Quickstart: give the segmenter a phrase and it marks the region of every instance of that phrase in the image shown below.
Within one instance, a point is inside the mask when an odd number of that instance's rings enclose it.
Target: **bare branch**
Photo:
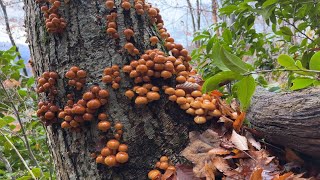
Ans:
[[[20,56],[19,50],[16,44],[15,43],[14,38],[13,38],[9,23],[8,15],[7,14],[6,7],[3,2],[4,1],[0,0],[0,5],[2,9],[4,16],[6,26],[6,30],[10,40],[11,44],[16,47],[16,52],[18,52],[18,58],[21,59],[22,59],[21,54]],[[23,68],[23,72],[25,76],[29,76],[28,75],[26,68]]]
[[[15,115],[21,127],[22,132],[24,139],[26,147],[28,150],[31,157],[34,162],[35,162],[36,166],[40,168],[40,167],[32,151],[29,143],[28,140],[25,129],[24,130],[24,126],[20,117],[20,115],[18,109],[16,108],[12,98],[9,94],[2,81],[0,81],[1,86],[5,93],[5,94],[9,100],[12,107]],[[42,174],[42,171],[41,172]]]

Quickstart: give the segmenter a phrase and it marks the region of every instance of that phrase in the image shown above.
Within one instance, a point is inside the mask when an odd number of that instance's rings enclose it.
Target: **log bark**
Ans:
[[[261,88],[259,88],[256,92],[252,101],[251,106],[247,114],[247,117],[254,129],[258,130],[264,137],[269,142],[293,149],[316,158],[320,158],[320,133],[319,129],[320,125],[320,88],[312,88],[304,90],[292,92],[275,93],[266,91]]]
[[[147,179],[147,174],[162,155],[168,155],[173,162],[185,161],[177,155],[188,144],[188,133],[193,126],[193,118],[188,116],[173,103],[162,95],[161,100],[151,103],[143,107],[136,107],[133,102],[124,97],[124,92],[134,85],[127,75],[121,74],[122,79],[119,90],[114,90],[109,86],[101,85],[101,78],[104,68],[116,64],[121,67],[130,62],[133,58],[124,53],[122,49],[126,41],[122,32],[129,27],[134,30],[134,45],[142,52],[148,48],[150,36],[156,35],[155,27],[149,24],[145,16],[138,16],[133,10],[124,12],[121,8],[117,8],[117,23],[120,40],[116,41],[108,36],[105,31],[105,16],[110,13],[105,7],[105,0],[79,0],[61,1],[62,5],[58,12],[68,21],[67,29],[61,34],[50,34],[46,32],[43,15],[40,10],[40,5],[36,4],[34,0],[25,0],[26,22],[27,33],[36,76],[40,76],[45,71],[55,71],[63,78],[66,71],[72,66],[77,66],[86,70],[89,75],[86,87],[96,83],[109,90],[110,94],[109,103],[104,111],[110,116],[109,120],[114,122],[119,121],[124,125],[124,135],[123,140],[129,147],[130,162],[118,167],[108,168],[103,165],[97,165],[91,154],[96,152],[104,146],[107,141],[106,134],[99,132],[97,128],[97,120],[83,127],[81,132],[74,132],[62,129],[58,123],[47,127],[47,133],[56,169],[57,179],[97,179]],[[56,103],[63,107],[66,101],[67,84],[65,79],[58,83],[59,92]],[[120,7],[121,0],[116,0],[116,6]],[[160,87],[162,82],[153,82]]]

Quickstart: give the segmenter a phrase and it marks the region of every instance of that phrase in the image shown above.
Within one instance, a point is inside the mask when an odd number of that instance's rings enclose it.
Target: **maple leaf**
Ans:
[[[235,146],[238,149],[243,151],[248,150],[249,150],[248,144],[247,142],[247,138],[238,134],[235,130],[233,130],[230,140]]]

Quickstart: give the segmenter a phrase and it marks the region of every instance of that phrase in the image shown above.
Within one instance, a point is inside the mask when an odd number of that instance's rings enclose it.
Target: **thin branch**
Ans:
[[[185,0],[187,1],[191,16],[193,29],[194,34],[196,31],[195,18],[193,12],[193,8],[191,3],[190,0]]]
[[[218,5],[217,0],[212,0],[212,8],[213,14],[212,12],[213,18],[213,24],[217,24],[218,22],[218,15],[217,13],[218,9]],[[216,30],[216,35],[219,36],[220,36],[219,29]]]
[[[253,74],[267,73],[276,72],[307,72],[320,74],[320,71],[314,70],[309,70],[307,69],[303,70],[299,69],[297,70],[281,69],[273,69],[269,70],[258,70],[246,73],[243,75],[245,76]]]
[[[0,0],[0,5],[2,9],[4,16],[6,26],[6,30],[10,40],[11,44],[16,47],[16,51],[18,54],[18,58],[21,59],[22,59],[22,58],[19,52],[18,46],[16,45],[13,37],[12,34],[9,23],[8,15],[7,14],[6,7],[3,2],[4,1]],[[24,66],[23,71],[24,75],[27,76],[28,76],[28,74],[26,69]]]
[[[36,179],[35,175],[33,173],[29,167],[28,166],[26,162],[18,150],[10,140],[8,139],[6,135],[1,132],[3,131],[0,131],[0,133],[6,140],[16,152],[22,162],[31,175],[33,179]]]
[[[314,40],[300,30],[296,27],[294,23],[292,23],[289,21],[285,19],[282,20],[284,21],[290,25],[296,30],[308,39],[312,41],[312,42],[316,42]]]
[[[12,174],[13,172],[11,165],[7,158],[6,158],[2,152],[0,152],[0,159],[5,165],[7,171]],[[11,179],[14,180],[15,178],[13,175]]]
[[[201,4],[200,0],[198,0],[196,1],[197,9],[197,30],[200,30],[201,24],[201,13],[200,4]]]
[[[0,80],[0,82],[1,86],[5,93],[5,94],[9,100],[11,105],[12,105],[13,110],[16,117],[19,123],[20,124],[24,139],[25,139],[25,143],[26,147],[28,150],[31,157],[35,163],[37,167],[41,168],[38,163],[32,151],[26,135],[26,132],[23,125],[22,121],[20,117],[19,112],[15,106],[15,103],[14,105],[13,100],[7,91],[4,85],[3,84],[2,80]],[[42,174],[42,171],[41,172]]]

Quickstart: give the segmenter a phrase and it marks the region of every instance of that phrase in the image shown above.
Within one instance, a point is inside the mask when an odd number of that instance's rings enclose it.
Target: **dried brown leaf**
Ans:
[[[193,167],[191,166],[183,165],[179,164],[175,166],[177,171],[177,179],[180,180],[200,180],[200,178],[195,177],[193,171]]]
[[[261,168],[255,168],[250,177],[250,180],[262,180],[263,179],[262,176],[263,169]]]
[[[249,150],[248,144],[247,142],[247,138],[238,134],[235,130],[233,130],[230,140],[235,146],[238,149],[243,151],[248,150]]]
[[[216,147],[218,148],[214,148],[208,151],[209,154],[220,155],[227,155],[231,153],[232,152],[226,149],[221,147]]]
[[[240,129],[242,126],[245,119],[246,114],[245,112],[241,112],[240,115],[238,115],[236,119],[233,123],[233,126],[234,130],[239,131],[240,131]]]
[[[225,172],[230,170],[231,168],[228,163],[227,160],[226,160],[221,157],[216,157],[212,159],[212,163],[215,167],[215,168],[221,172]]]
[[[301,165],[305,164],[304,163],[304,160],[303,160],[292,150],[288,148],[285,148],[285,157],[287,162],[295,162]]]
[[[190,141],[191,141],[189,145],[181,152],[182,157],[183,156],[194,164],[196,165],[193,169],[194,173],[195,173],[196,177],[205,177],[207,176],[211,178],[211,174],[216,172],[215,168],[216,167],[212,165],[211,159],[215,157],[215,155],[213,154],[207,153],[214,148],[219,148],[220,146],[220,141],[221,137],[215,131],[208,129],[203,133],[201,134],[194,132],[189,133]]]
[[[163,175],[161,176],[161,180],[168,180],[170,178],[172,180],[173,177],[176,176],[176,171],[170,170],[172,169],[167,169]]]
[[[233,116],[232,113],[235,112],[237,112],[231,108],[225,101],[219,98],[218,97],[218,101],[217,102],[219,106],[219,108],[223,115],[227,115],[231,117]]]
[[[257,142],[250,132],[249,133],[247,130],[245,135],[249,143],[258,150],[261,150],[261,146],[260,142]]]
[[[271,180],[285,180],[292,175],[294,174],[291,172],[287,172],[289,173],[286,173],[282,175],[279,174],[275,175],[273,179]]]
[[[188,82],[184,82],[186,83],[176,85],[176,88],[179,89],[183,89],[185,92],[190,93],[196,90],[199,90],[200,86],[199,84],[190,82],[186,81]]]

